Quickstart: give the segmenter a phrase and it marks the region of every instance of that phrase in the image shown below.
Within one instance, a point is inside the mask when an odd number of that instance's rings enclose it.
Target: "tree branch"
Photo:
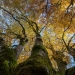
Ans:
[[[73,7],[74,2],[73,4],[74,0],[71,0],[71,1],[68,7],[67,8],[67,13],[69,8],[72,4]]]
[[[22,17],[18,17],[18,19],[22,19],[27,22],[30,26],[31,28],[32,26],[32,29],[36,34],[39,33],[39,28],[36,22],[31,21],[26,17],[28,16],[24,16],[22,13]],[[35,26],[37,27],[34,27]]]
[[[65,28],[65,24],[64,26],[64,30],[62,35],[62,39],[68,51],[68,48],[69,50],[68,46],[70,42],[69,40],[68,45],[66,43],[64,39],[64,35],[67,30],[69,29],[72,22],[72,20],[75,15],[75,14],[73,14],[70,20],[70,23],[66,29]]]
[[[15,17],[14,16],[14,15],[7,10],[2,7],[0,7],[2,9],[10,15],[15,21],[19,23],[19,24],[22,28],[22,32],[25,38],[26,36],[27,38],[26,34],[25,29],[18,19]]]
[[[70,39],[68,43],[68,46],[70,46],[70,41],[71,43],[72,39],[75,35],[74,33],[73,35]]]

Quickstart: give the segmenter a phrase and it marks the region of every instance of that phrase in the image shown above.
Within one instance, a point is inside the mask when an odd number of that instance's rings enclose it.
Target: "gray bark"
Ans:
[[[16,52],[16,59],[18,59],[24,47],[25,46],[19,45],[15,48]]]

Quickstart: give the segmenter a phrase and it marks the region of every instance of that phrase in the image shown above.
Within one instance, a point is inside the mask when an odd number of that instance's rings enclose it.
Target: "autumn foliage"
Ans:
[[[64,53],[67,53],[73,56],[74,60],[75,58],[75,0],[1,0],[0,3],[0,38],[1,36],[4,40],[5,38],[5,45],[6,45],[12,48],[14,47],[14,49],[16,45],[13,46],[13,42],[14,44],[17,40],[17,45],[18,43],[23,46],[23,49],[17,61],[19,63],[20,63],[28,58],[31,54],[32,48],[33,48],[36,37],[37,32],[41,35],[43,42],[43,43],[46,48],[48,52],[49,57],[51,61],[54,60],[58,63],[57,64],[58,68],[60,64],[62,64],[57,62],[59,60],[60,62],[64,62],[66,64],[70,63],[68,62],[70,61],[68,56],[67,55],[66,57]],[[68,57],[68,61],[67,58],[67,56]],[[54,68],[56,68],[55,65]]]

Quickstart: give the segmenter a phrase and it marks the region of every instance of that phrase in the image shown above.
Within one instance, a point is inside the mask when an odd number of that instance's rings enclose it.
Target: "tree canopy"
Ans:
[[[69,60],[67,60],[67,56],[64,55],[64,51],[65,52],[70,54],[75,58],[75,26],[75,0],[0,0],[0,38],[1,36],[4,40],[5,38],[5,44],[6,44],[11,47],[14,47],[19,43],[23,45],[25,44],[24,48],[24,49],[21,54],[18,60],[18,62],[20,62],[24,60],[30,56],[30,51],[31,51],[35,41],[36,36],[35,33],[37,34],[37,32],[40,33],[41,37],[42,37],[44,46],[46,47],[49,54],[49,56],[51,60],[53,59],[57,62],[56,60],[61,58],[62,60],[67,62],[68,64],[69,62]],[[14,43],[17,42],[16,44]],[[25,43],[24,42],[25,40]]]

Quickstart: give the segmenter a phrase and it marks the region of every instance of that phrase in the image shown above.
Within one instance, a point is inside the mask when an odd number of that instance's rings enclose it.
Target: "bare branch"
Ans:
[[[73,14],[70,20],[70,22],[67,28],[65,30],[65,24],[64,27],[64,32],[65,32],[69,29],[72,22],[73,18],[75,15],[75,14]]]
[[[47,20],[47,23],[41,28],[39,32],[41,33],[44,28],[46,28],[46,27],[48,24],[49,20]]]
[[[74,47],[75,46],[75,42],[74,44],[70,47]]]
[[[0,7],[2,9],[10,15],[15,21],[19,23],[19,24],[22,28],[22,32],[24,36],[25,38],[26,36],[26,34],[25,29],[18,19],[15,17],[14,16],[14,15],[7,10],[2,7]]]
[[[31,25],[32,29],[33,27],[34,32],[36,32],[37,33],[39,29],[37,23],[32,21],[31,22],[30,20],[29,25]],[[34,25],[36,25],[36,29],[35,30]]]
[[[72,22],[73,18],[75,15],[75,14],[73,14],[70,20],[70,22],[67,28],[65,30],[65,24],[64,26],[64,30],[62,35],[62,39],[67,49],[68,49],[68,47],[69,43],[71,42],[69,41],[68,45],[66,44],[65,39],[64,41],[64,36],[65,32],[69,29]]]
[[[39,28],[36,22],[31,21],[26,17],[28,16],[23,15],[23,14],[19,8],[17,9],[20,11],[21,15],[20,17],[17,16],[18,19],[22,19],[28,23],[32,28],[35,33],[38,33],[39,32]],[[35,26],[37,27],[34,27]]]
[[[64,33],[63,31],[62,39],[64,43],[64,44],[66,47],[68,51],[68,47],[64,39],[64,36],[65,32],[67,29],[65,31],[65,27],[64,29]]]
[[[44,25],[39,32],[43,32],[41,31],[47,26]]]
[[[69,8],[72,4],[73,7],[74,2],[73,4],[74,0],[71,0],[71,1],[68,7],[67,8],[67,13]]]
[[[71,41],[72,41],[72,39],[75,35],[74,33],[73,35],[70,39],[68,43],[68,47],[69,46]]]
[[[33,31],[37,34],[39,32],[39,28],[36,22],[31,21],[26,17],[28,16],[24,16],[22,13],[22,17],[18,17],[18,19],[22,19],[28,23],[32,28]],[[34,27],[35,26],[37,27]]]

